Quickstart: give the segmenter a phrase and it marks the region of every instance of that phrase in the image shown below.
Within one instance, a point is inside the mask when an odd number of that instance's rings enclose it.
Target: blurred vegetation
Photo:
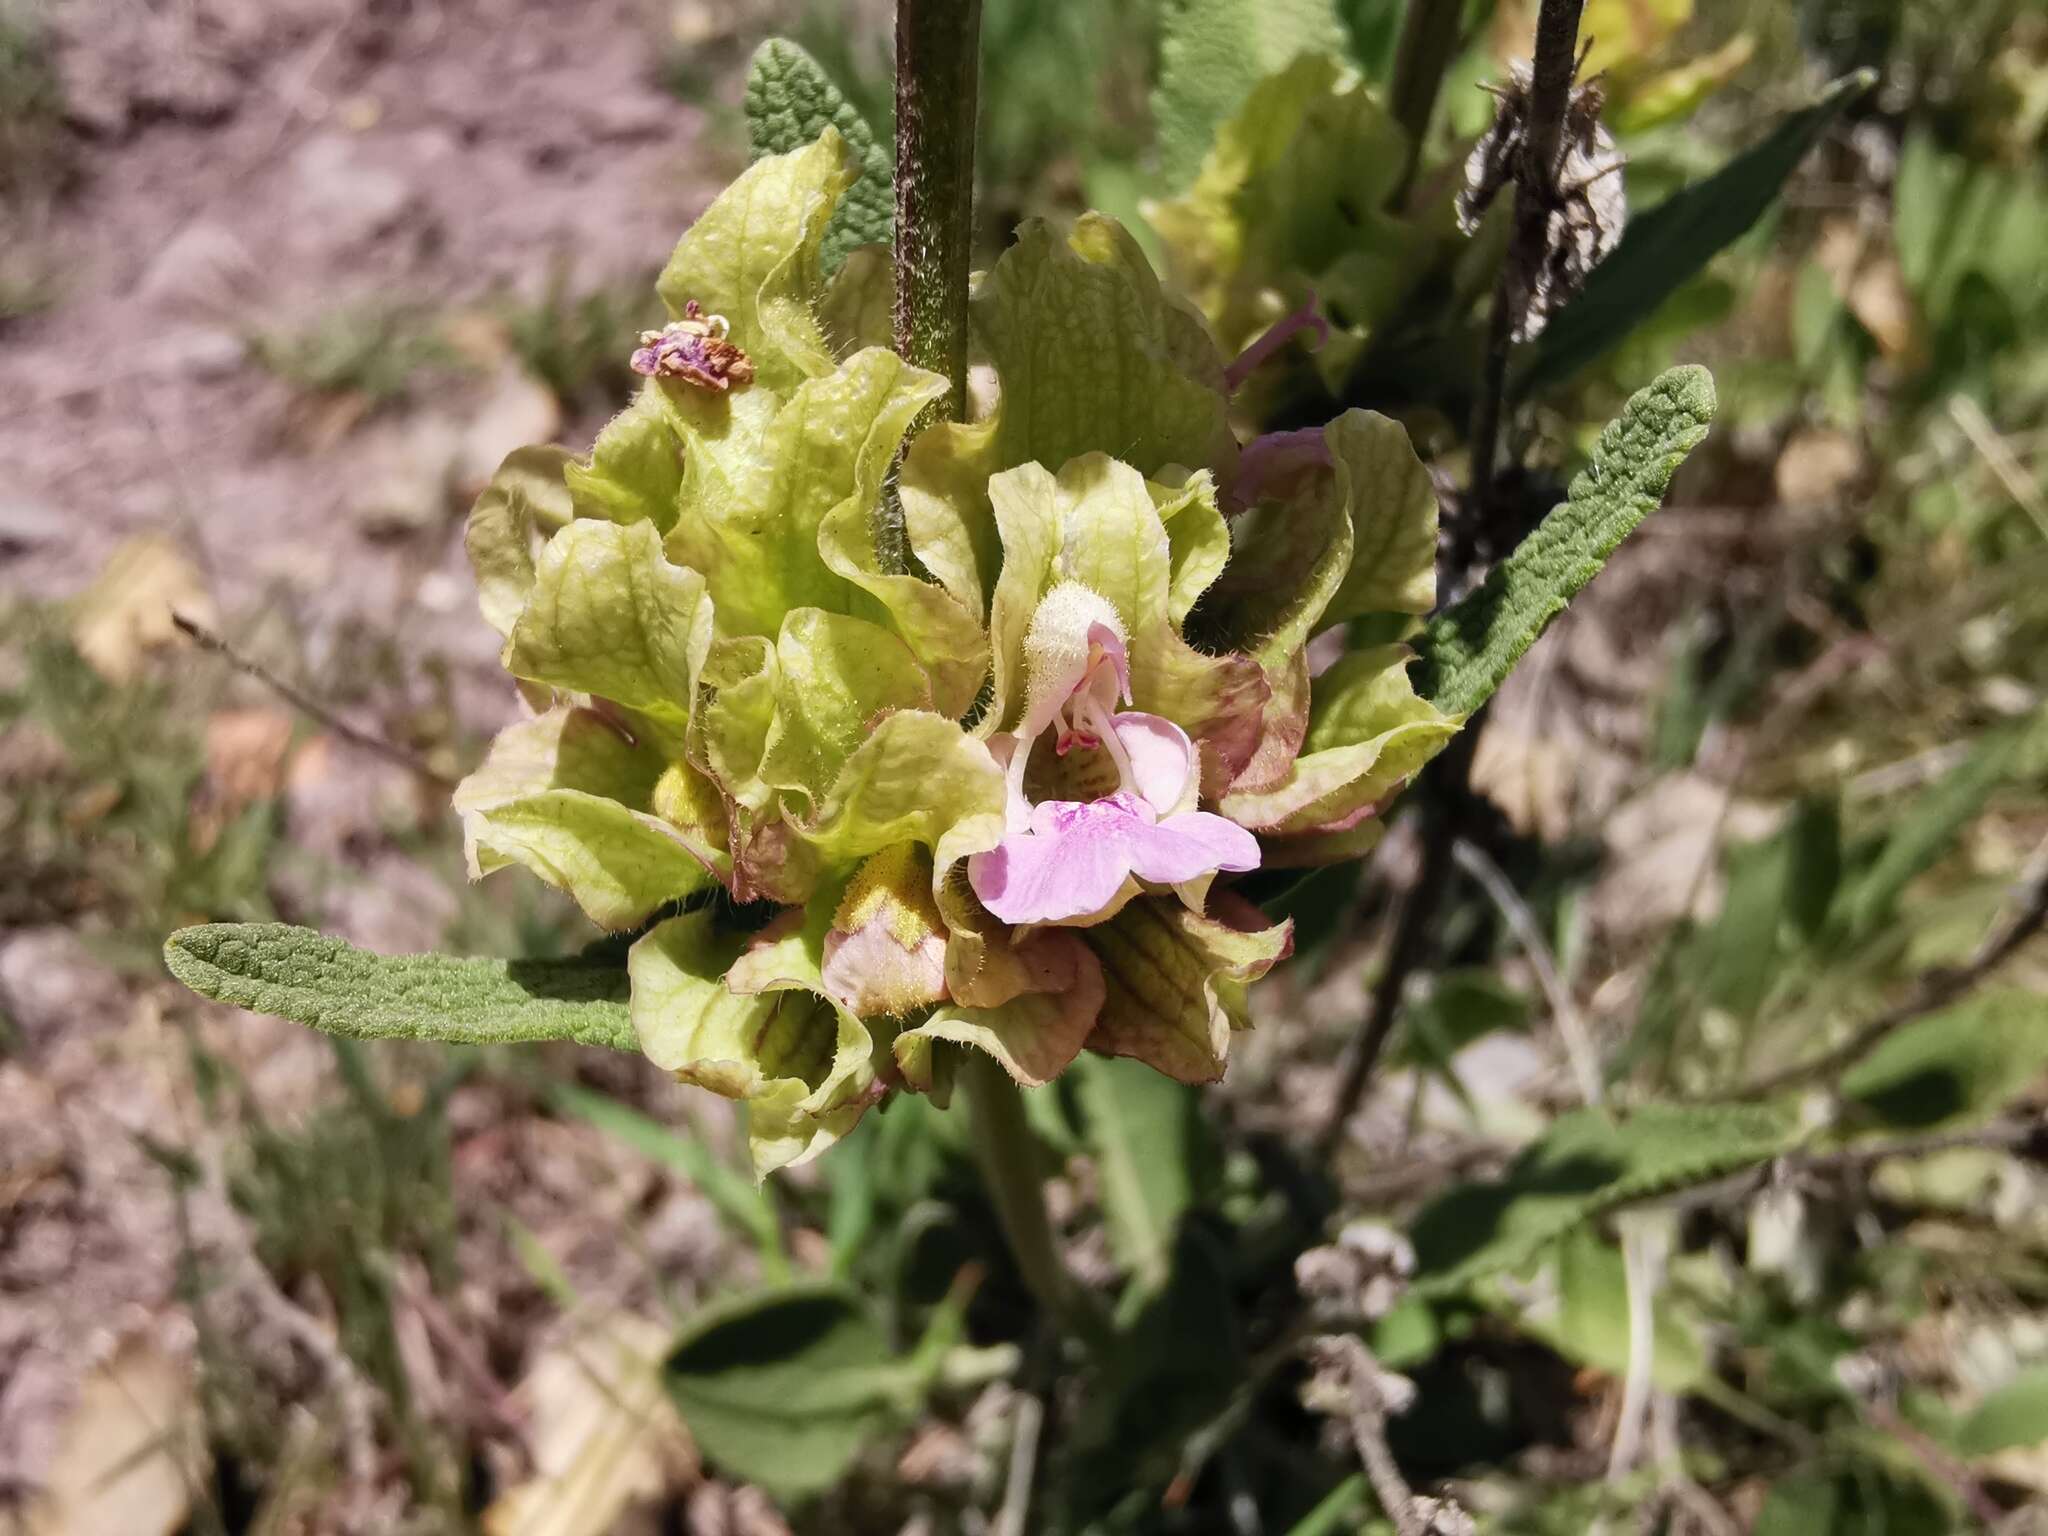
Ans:
[[[547,386],[568,411],[610,413],[630,393],[633,377],[628,361],[642,329],[660,322],[659,307],[650,300],[650,276],[578,287],[570,257],[562,254],[549,264],[543,290],[529,300],[506,299],[499,307],[509,346],[528,374]]]

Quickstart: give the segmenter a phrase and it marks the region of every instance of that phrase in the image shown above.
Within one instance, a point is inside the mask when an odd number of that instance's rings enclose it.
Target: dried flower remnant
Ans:
[[[1625,193],[1620,173],[1625,163],[1600,117],[1606,94],[1598,77],[1575,85],[1565,111],[1557,164],[1541,169],[1527,165],[1532,65],[1520,59],[1509,64],[1507,85],[1485,87],[1498,103],[1495,121],[1469,155],[1456,208],[1461,228],[1469,235],[1476,232],[1488,208],[1502,189],[1517,181],[1531,185],[1550,207],[1546,235],[1534,269],[1516,274],[1520,298],[1513,340],[1524,343],[1541,334],[1550,317],[1581,290],[1589,274],[1616,246],[1626,225]]]
[[[727,339],[730,326],[723,315],[706,315],[698,301],[687,302],[684,318],[659,329],[641,332],[640,345],[631,356],[630,365],[636,373],[657,378],[672,378],[724,393],[733,384],[746,385],[754,379],[754,365],[745,352]]]

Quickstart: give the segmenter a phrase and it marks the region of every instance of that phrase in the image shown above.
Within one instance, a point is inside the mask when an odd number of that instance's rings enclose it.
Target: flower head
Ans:
[[[1157,715],[1119,708],[1131,701],[1129,654],[1116,611],[1103,597],[1071,580],[1056,586],[1041,601],[1024,642],[1029,705],[1019,730],[994,736],[989,747],[1005,767],[1007,832],[999,846],[969,859],[969,878],[976,895],[995,917],[1012,924],[1088,924],[1112,915],[1146,883],[1178,887],[1222,871],[1247,872],[1260,863],[1257,839],[1225,818],[1188,808],[1196,775],[1194,746],[1182,728]],[[1086,798],[1048,797],[1032,805],[1025,788],[1031,761],[1042,746],[1062,760],[1074,753],[1099,754],[1114,775],[1105,792]]]
[[[1356,411],[1320,430],[1241,448],[1229,427],[1226,367],[1212,339],[1114,222],[1088,216],[1068,235],[1032,222],[975,289],[976,319],[1000,383],[987,416],[910,433],[947,384],[882,347],[835,346],[818,317],[861,310],[861,294],[820,288],[818,246],[851,172],[836,135],[754,163],[675,248],[658,286],[673,319],[634,354],[647,383],[580,460],[550,448],[514,453],[478,502],[465,535],[490,619],[535,716],[506,730],[457,796],[475,874],[515,864],[564,889],[602,927],[645,930],[630,949],[631,1019],[647,1055],[682,1079],[746,1101],[758,1168],[816,1157],[889,1092],[947,1093],[962,1050],[984,1051],[1022,1084],[1049,1082],[1084,1049],[1137,1058],[1187,1083],[1220,1077],[1252,984],[1290,951],[1291,932],[1228,887],[1232,874],[1352,856],[1372,838],[1377,810],[1454,727],[1408,690],[1401,647],[1356,653],[1311,679],[1303,655],[1311,636],[1362,615],[1413,615],[1431,607],[1435,499],[1399,425]],[[875,548],[874,514],[893,485],[923,577],[884,566]],[[1079,376],[1040,361],[1085,341],[1102,362]]]

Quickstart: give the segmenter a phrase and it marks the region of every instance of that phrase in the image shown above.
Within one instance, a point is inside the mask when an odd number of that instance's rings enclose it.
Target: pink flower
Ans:
[[[998,847],[969,859],[969,884],[993,916],[1012,924],[1086,923],[1112,915],[1139,888],[1134,881],[1180,886],[1223,871],[1247,871],[1259,866],[1260,849],[1253,835],[1222,816],[1192,809],[1196,753],[1185,731],[1160,716],[1117,708],[1131,699],[1127,651],[1114,610],[1094,593],[1069,582],[1046,596],[1025,645],[1033,673],[1030,706],[1017,731],[993,736],[989,747],[1005,768],[1008,785],[1008,832]],[[1116,774],[1116,788],[1096,799],[1029,801],[1023,780],[1032,750],[1048,730],[1060,758],[1078,747],[1105,752]]]

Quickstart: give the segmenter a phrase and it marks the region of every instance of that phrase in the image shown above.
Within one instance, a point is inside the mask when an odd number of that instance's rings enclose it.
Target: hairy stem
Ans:
[[[980,0],[896,0],[896,140],[893,340],[897,353],[909,362],[947,377],[949,395],[911,427],[905,442],[932,419],[964,419],[966,407],[968,281],[973,230],[974,151],[977,116]],[[915,563],[893,479],[875,514],[874,536],[879,564],[888,572],[923,571]]]
[[[972,239],[975,130],[977,113],[980,0],[898,0],[896,26],[895,345],[906,360],[944,375],[952,387],[943,408],[948,418],[961,419],[966,405],[968,275]]]
[[[1490,498],[1512,340],[1529,300],[1531,278],[1542,266],[1547,246],[1565,118],[1576,68],[1578,31],[1584,0],[1543,0],[1536,31],[1527,133],[1517,172],[1513,230],[1494,295],[1489,337],[1471,429],[1471,498],[1475,512],[1482,515]]]

